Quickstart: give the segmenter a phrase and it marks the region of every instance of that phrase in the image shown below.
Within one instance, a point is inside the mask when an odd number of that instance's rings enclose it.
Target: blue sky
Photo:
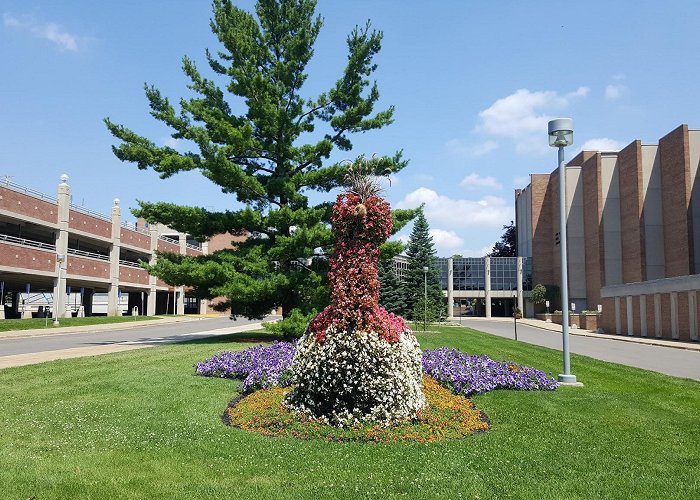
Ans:
[[[547,120],[565,115],[575,119],[575,145],[567,150],[568,159],[582,148],[615,150],[635,139],[651,144],[683,122],[700,128],[700,100],[697,93],[700,1],[575,2],[469,1],[319,0],[318,12],[326,19],[309,70],[308,98],[330,87],[340,73],[346,58],[345,37],[355,25],[369,20],[385,34],[376,74],[384,105],[396,105],[395,123],[387,128],[355,138],[353,154],[390,154],[401,148],[411,164],[394,178],[385,195],[395,207],[413,207],[423,202],[439,255],[479,256],[491,248],[514,215],[514,189],[527,185],[529,173],[549,172],[556,167],[556,151],[547,146]],[[233,199],[196,173],[182,174],[162,182],[152,171],[141,171],[114,158],[110,148],[115,142],[101,121],[106,116],[163,145],[170,140],[168,130],[149,116],[143,83],[153,84],[176,102],[185,93],[186,80],[180,69],[181,56],[188,55],[205,71],[204,48],[218,48],[208,25],[211,14],[209,1],[124,0],[119,2],[3,0],[0,13],[0,178],[52,195],[62,173],[69,174],[74,203],[107,214],[116,196],[125,208],[136,206],[136,200],[171,201],[217,209],[233,208]],[[254,2],[244,0],[237,5],[249,9]],[[134,221],[127,211],[123,218]]]

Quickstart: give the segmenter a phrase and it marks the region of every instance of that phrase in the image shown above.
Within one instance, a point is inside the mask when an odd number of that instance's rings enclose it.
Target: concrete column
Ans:
[[[627,329],[627,333],[630,337],[634,335],[633,310],[633,296],[626,296],[626,313]]]
[[[156,294],[157,278],[149,274],[149,290],[147,294],[147,309],[146,313],[148,316],[152,316],[156,315]],[[149,264],[154,265],[157,259],[155,253],[158,246],[158,230],[156,225],[149,225],[150,241],[150,255]]]
[[[13,291],[12,294],[12,304],[11,308],[13,315],[17,315],[19,313],[20,301],[20,296],[19,292]]]
[[[688,291],[689,325],[690,340],[698,340],[697,325],[697,302],[696,291]]]
[[[647,323],[646,296],[647,295],[640,295],[639,298],[640,307],[639,311],[640,317],[640,334],[643,338],[648,336]]]
[[[453,271],[453,259],[451,256],[448,260],[448,270],[447,268],[448,276],[447,297],[448,307],[448,318],[454,317],[454,294]]]
[[[27,298],[22,301],[22,311],[21,318],[24,319],[32,319],[32,315],[28,305],[27,305],[26,301],[29,299],[30,295],[31,285],[30,283],[26,283],[26,287],[25,291],[26,297]]]
[[[93,307],[94,289],[85,289],[83,296],[83,305],[86,316],[92,316],[93,312]]]
[[[521,312],[523,318],[525,314],[523,302],[523,261],[522,257],[517,257],[517,306]]]
[[[485,287],[484,285],[485,293],[485,316],[490,319],[491,315],[491,264],[490,257],[485,257]]]
[[[201,314],[208,314],[209,303],[209,299],[201,299],[200,301],[199,312]],[[202,254],[204,255],[208,255],[208,242],[203,242],[202,245]]]
[[[661,297],[658,293],[654,295],[654,314],[655,338],[662,338],[662,327],[661,304]]]
[[[68,176],[64,173],[61,177],[61,182],[58,186],[58,230],[56,242],[56,252],[57,256],[56,261],[53,295],[53,319],[65,317],[67,301],[66,296],[66,287],[68,263],[67,262],[68,239],[70,210],[70,187],[68,183]]]
[[[670,296],[671,312],[671,327],[672,339],[678,339],[679,337],[678,307],[678,292],[671,292]]]
[[[108,316],[121,316],[122,312],[119,303],[119,265],[120,249],[121,211],[119,204],[119,199],[115,199],[111,212],[112,228],[112,235],[111,233],[112,243],[110,249],[110,282],[108,290]]]
[[[615,333],[618,334],[622,334],[621,329],[621,302],[620,297],[615,297],[615,319],[616,329]]]
[[[176,288],[177,295],[176,310],[176,314],[180,315],[184,315],[185,305],[185,292],[184,287],[181,286]],[[179,233],[179,239],[180,255],[186,255],[186,234]]]

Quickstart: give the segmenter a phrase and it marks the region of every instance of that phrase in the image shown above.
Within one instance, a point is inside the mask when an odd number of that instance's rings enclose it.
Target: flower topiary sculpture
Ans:
[[[330,260],[329,282],[331,290],[331,304],[313,319],[298,344],[292,367],[294,387],[285,400],[285,405],[313,419],[340,426],[371,420],[389,425],[396,422],[414,419],[425,405],[422,384],[421,352],[416,339],[404,319],[389,312],[379,306],[379,289],[378,270],[379,246],[391,235],[392,221],[389,204],[379,196],[379,186],[368,174],[351,168],[349,174],[351,190],[338,196],[333,208],[331,223],[337,240],[335,252]]]

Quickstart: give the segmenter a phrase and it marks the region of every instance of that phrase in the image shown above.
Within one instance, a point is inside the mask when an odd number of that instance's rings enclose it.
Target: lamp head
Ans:
[[[548,125],[549,141],[549,145],[553,147],[565,147],[573,144],[573,120],[569,118],[559,118],[549,121]]]
[[[423,268],[424,273],[427,273],[429,271],[429,267],[425,266]]]

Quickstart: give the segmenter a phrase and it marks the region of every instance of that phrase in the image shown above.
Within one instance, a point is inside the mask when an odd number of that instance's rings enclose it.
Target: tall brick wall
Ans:
[[[691,274],[691,257],[693,253],[692,242],[692,219],[689,215],[691,187],[689,172],[688,125],[682,125],[659,140],[659,149],[661,169],[662,200],[663,206],[665,271],[667,277],[681,276]]]
[[[582,175],[584,195],[584,226],[586,262],[585,264],[588,309],[594,309],[600,302],[600,289],[602,285],[603,268],[602,249],[602,226],[601,221],[602,213],[600,175],[600,154],[595,154],[585,160],[582,165]]]
[[[641,156],[641,142],[637,140],[631,143],[618,153],[619,182],[620,198],[620,213],[622,230],[621,235],[622,254],[624,257],[622,261],[622,279],[624,283],[645,281],[645,272],[646,262],[644,244],[644,225],[642,217],[643,201],[642,193],[643,187]]]
[[[531,178],[532,222],[532,261],[533,265],[532,272],[533,284],[556,284],[553,274],[552,257],[554,246],[554,232],[552,222],[551,206],[552,202],[552,194],[549,189],[550,179],[550,174],[533,174]]]

